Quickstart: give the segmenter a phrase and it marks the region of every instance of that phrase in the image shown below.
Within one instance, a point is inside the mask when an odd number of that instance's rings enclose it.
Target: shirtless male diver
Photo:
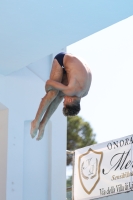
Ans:
[[[46,83],[45,87],[46,95],[43,97],[36,115],[34,120],[31,123],[31,129],[30,133],[32,138],[34,138],[37,134],[38,129],[39,131],[37,139],[38,140],[42,139],[44,133],[44,129],[49,119],[54,112],[55,111],[62,100],[64,97],[64,100],[63,105],[64,103],[63,114],[66,116],[72,116],[77,115],[80,110],[80,102],[81,98],[87,95],[91,84],[92,77],[91,72],[89,68],[85,62],[71,54],[65,53],[60,53],[55,56],[55,57],[52,64],[52,69],[50,74],[50,78]]]

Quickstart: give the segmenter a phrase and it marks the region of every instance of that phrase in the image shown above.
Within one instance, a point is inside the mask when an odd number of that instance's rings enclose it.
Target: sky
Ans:
[[[84,58],[87,62],[91,70],[92,74],[92,82],[90,90],[87,96],[81,100],[81,110],[79,114],[85,121],[88,121],[93,129],[93,131],[96,135],[96,141],[99,143],[119,138],[128,135],[133,134],[133,80],[133,16],[128,18],[105,29],[102,30],[90,36],[67,47],[67,52],[71,53]]]
[[[100,0],[60,0],[56,1],[50,0],[49,1],[43,0],[39,0],[39,4],[36,0],[10,0],[12,1],[1,0],[0,3],[0,73],[4,75],[10,74],[12,72],[18,70],[47,56],[55,51],[59,52],[63,48],[72,43],[105,27],[129,16],[133,14],[133,1],[131,0],[126,1],[118,0],[110,0],[106,1]]]

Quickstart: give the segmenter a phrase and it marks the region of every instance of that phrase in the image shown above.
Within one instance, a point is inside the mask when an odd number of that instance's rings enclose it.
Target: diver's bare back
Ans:
[[[83,97],[87,95],[91,84],[91,81],[92,77],[91,72],[89,68],[85,62],[81,59],[70,54],[66,54],[63,61],[64,63],[64,67],[67,73],[67,76],[69,85],[72,89],[72,96]]]

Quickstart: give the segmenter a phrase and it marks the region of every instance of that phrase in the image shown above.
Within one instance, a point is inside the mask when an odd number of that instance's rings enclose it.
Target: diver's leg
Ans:
[[[61,102],[63,98],[63,96],[60,96],[58,93],[58,95],[54,100],[53,102],[52,100],[52,102],[49,106],[41,122],[40,123],[39,127],[39,131],[37,139],[38,140],[42,139],[42,138],[44,134],[44,129],[48,121],[57,108],[58,106]]]
[[[51,103],[56,97],[58,95],[58,91],[56,90],[52,90],[50,91],[43,97],[38,109],[35,119],[31,122],[31,130],[30,132],[33,139],[36,136],[37,132],[37,131],[39,127],[40,122],[44,113],[47,109]],[[53,81],[61,82],[62,80],[63,75],[63,71],[62,67],[61,67],[56,59],[54,59],[53,62],[51,71],[50,75],[50,79],[55,80]]]
[[[48,92],[42,99],[40,104],[36,115],[35,118],[31,123],[31,129],[30,133],[32,138],[34,138],[36,136],[38,128],[39,128],[39,125],[44,114],[47,109],[51,103],[56,97],[58,95],[58,91],[57,91],[52,90]]]

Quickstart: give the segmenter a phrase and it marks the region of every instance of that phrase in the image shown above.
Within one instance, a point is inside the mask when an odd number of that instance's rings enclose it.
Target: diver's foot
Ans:
[[[36,140],[41,140],[44,134],[44,124],[43,126],[40,122],[39,129],[39,131],[38,136]]]
[[[32,138],[34,138],[37,134],[38,129],[39,125],[38,122],[37,124],[35,120],[34,119],[31,123],[31,128],[30,133]]]

